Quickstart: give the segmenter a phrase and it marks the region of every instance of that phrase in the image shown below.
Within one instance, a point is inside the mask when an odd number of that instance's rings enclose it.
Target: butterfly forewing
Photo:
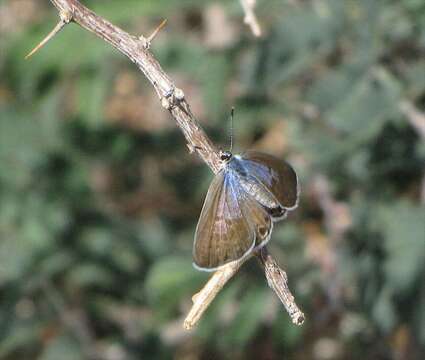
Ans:
[[[242,164],[249,177],[256,179],[264,188],[267,191],[273,195],[273,196],[282,207],[286,209],[291,209],[297,207],[298,195],[298,184],[297,175],[290,165],[285,162],[270,155],[254,151],[248,151],[241,155]],[[267,207],[268,204],[264,203],[262,204]],[[283,214],[286,211],[282,210]],[[262,203],[261,199],[258,200]]]
[[[240,205],[244,200],[234,175],[231,171],[222,170],[213,180],[208,191],[196,230],[193,252],[194,264],[200,269],[212,271],[229,262],[237,260],[249,253],[255,244],[255,229],[252,223],[246,219],[245,211],[245,205]]]

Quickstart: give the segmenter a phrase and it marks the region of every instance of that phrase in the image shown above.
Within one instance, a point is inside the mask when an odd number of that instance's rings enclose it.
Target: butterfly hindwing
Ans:
[[[242,199],[241,204],[242,210],[246,218],[250,223],[254,225],[256,235],[256,239],[255,246],[260,247],[264,246],[270,239],[273,227],[273,223],[269,215],[261,204],[260,204],[250,195],[244,191],[240,190],[240,195]]]
[[[297,206],[299,189],[297,175],[291,166],[287,163],[270,155],[254,151],[248,151],[241,155],[241,159],[244,168],[251,178],[256,180],[263,186],[265,190],[272,194],[282,208],[282,213],[286,213],[283,210],[291,210]],[[272,211],[275,209],[269,209]]]

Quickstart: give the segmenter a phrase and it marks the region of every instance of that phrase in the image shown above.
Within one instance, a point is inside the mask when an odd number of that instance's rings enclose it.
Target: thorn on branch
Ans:
[[[143,47],[147,50],[149,49],[153,40],[162,28],[166,25],[167,21],[167,19],[164,19],[157,27],[152,33],[149,37],[145,38],[146,37],[140,36],[139,38],[143,43]]]
[[[50,40],[66,26],[72,19],[72,14],[69,12],[62,12],[64,13],[60,13],[60,20],[49,34],[32,50],[25,56],[25,60],[29,58],[39,50]]]

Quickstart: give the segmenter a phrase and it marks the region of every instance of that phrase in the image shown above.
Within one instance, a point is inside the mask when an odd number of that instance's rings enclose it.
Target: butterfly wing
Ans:
[[[246,219],[254,226],[256,238],[255,244],[256,248],[264,246],[270,239],[273,227],[273,223],[269,215],[261,204],[245,191],[240,190],[241,202],[241,207]]]
[[[232,171],[222,170],[214,179],[210,186],[207,194],[196,230],[193,251],[194,265],[199,269],[208,271],[212,271],[227,263],[240,259],[250,253],[255,244],[255,234],[256,230],[251,221],[248,220],[244,212],[245,206],[243,197],[246,196],[238,186],[237,180]]]
[[[285,214],[287,210],[291,210],[296,207],[298,202],[299,186],[297,176],[292,167],[287,163],[273,156],[255,151],[248,151],[241,155],[243,166],[248,174],[261,184],[267,191],[273,195],[282,208],[281,215]],[[269,211],[274,218],[279,217],[279,209],[270,208]],[[277,212],[274,216],[273,211]]]

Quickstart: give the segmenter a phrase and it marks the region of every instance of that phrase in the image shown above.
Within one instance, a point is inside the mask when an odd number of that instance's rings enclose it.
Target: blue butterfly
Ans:
[[[286,216],[287,212],[296,208],[298,203],[299,187],[296,173],[289,164],[270,155],[254,151],[248,151],[240,155],[233,155],[228,151],[222,151],[220,156],[223,166],[210,185],[196,229],[193,250],[194,266],[198,269],[206,271],[213,271],[232,261],[240,260],[249,255],[252,251],[265,245],[270,239],[273,227],[273,223],[282,219]]]

